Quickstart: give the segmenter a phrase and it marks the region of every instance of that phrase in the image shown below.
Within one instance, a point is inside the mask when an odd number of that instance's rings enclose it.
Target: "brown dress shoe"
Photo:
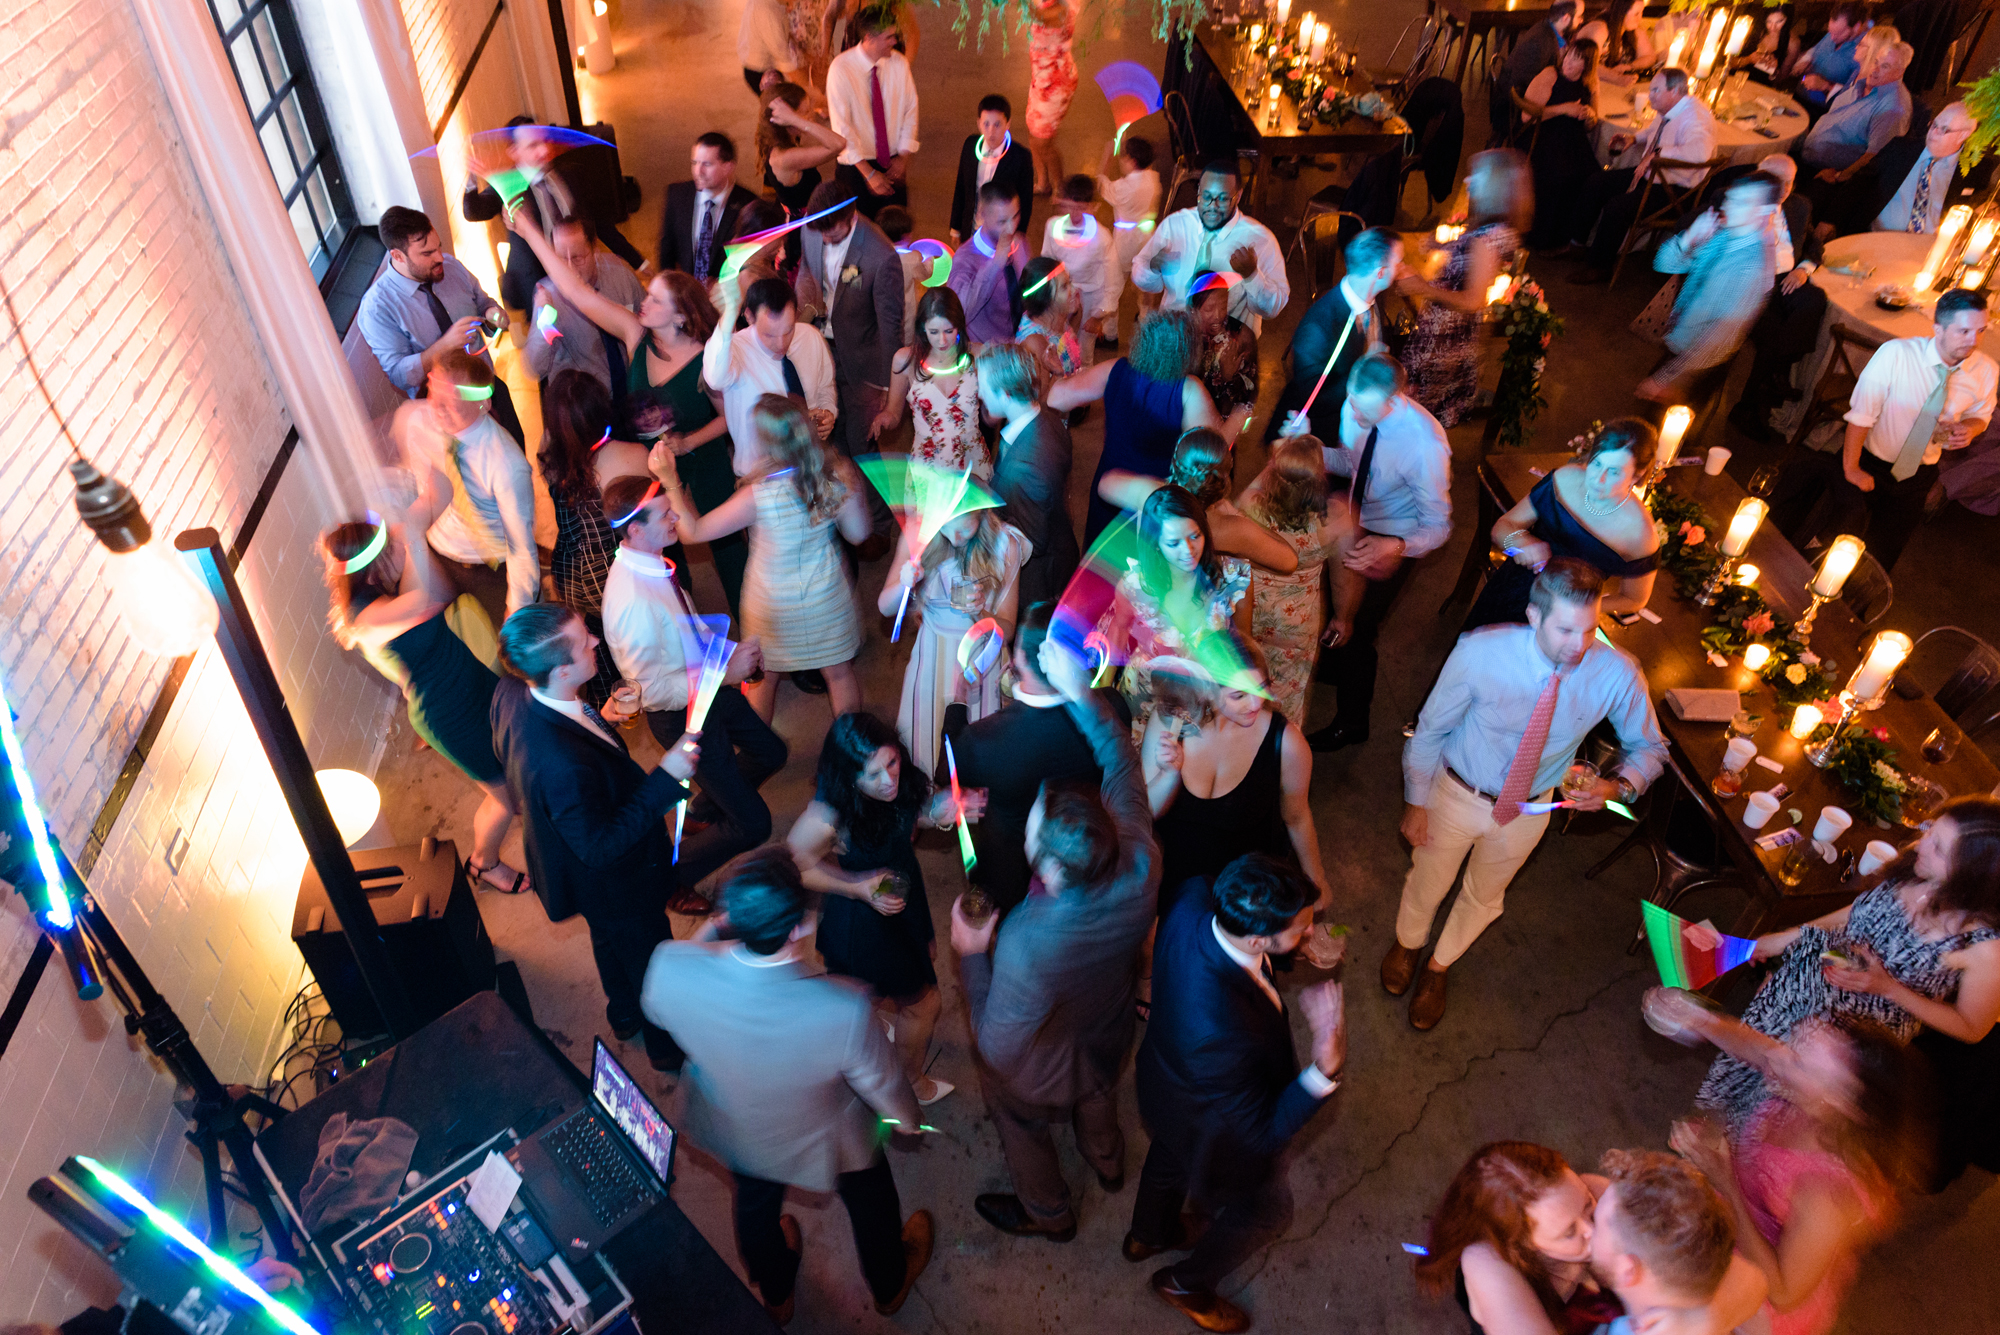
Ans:
[[[1381,980],[1384,988],[1391,996],[1401,996],[1408,990],[1421,958],[1421,951],[1402,947],[1398,941],[1385,956],[1381,966]]]
[[[1243,1332],[1250,1327],[1250,1317],[1242,1309],[1211,1291],[1190,1291],[1179,1288],[1173,1281],[1172,1268],[1168,1267],[1154,1273],[1149,1283],[1153,1291],[1172,1306],[1186,1315],[1204,1330],[1220,1332]]]
[[[1409,1019],[1413,1027],[1421,1031],[1430,1030],[1438,1024],[1445,1012],[1446,994],[1445,971],[1427,967],[1422,972],[1411,1002]]]
[[[934,1240],[934,1226],[932,1217],[927,1210],[917,1210],[906,1220],[902,1234],[907,1270],[902,1286],[892,1301],[885,1303],[878,1301],[875,1305],[877,1312],[883,1315],[892,1315],[900,1310],[931,1257]]]
[[[799,1225],[794,1217],[782,1214],[779,1221],[780,1230],[786,1245],[794,1254],[802,1256],[802,1236]],[[795,1314],[796,1300],[796,1283],[793,1292],[780,1304],[764,1303],[765,1308],[774,1323],[782,1327],[788,1324]]]

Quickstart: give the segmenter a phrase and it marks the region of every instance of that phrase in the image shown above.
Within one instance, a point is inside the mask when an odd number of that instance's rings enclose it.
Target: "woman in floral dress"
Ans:
[[[1520,230],[1532,220],[1534,211],[1532,179],[1526,158],[1515,149],[1496,149],[1474,154],[1467,177],[1468,229],[1449,247],[1444,268],[1435,284],[1411,274],[1397,280],[1397,289],[1422,305],[1417,329],[1408,342],[1403,358],[1412,396],[1448,428],[1458,424],[1475,403],[1478,375],[1476,326],[1495,276],[1512,264],[1520,248]]]
[[[918,360],[915,347],[899,351],[892,366],[894,383],[876,432],[895,425],[901,402],[909,403],[916,432],[911,451],[913,458],[960,473],[970,464],[976,477],[991,478],[994,463],[980,429],[977,371],[970,348],[962,306],[956,294],[942,287],[928,290],[917,305],[917,329],[925,354]]]
[[[1063,180],[1062,158],[1054,140],[1078,86],[1078,73],[1072,50],[1075,32],[1077,0],[1034,0],[1030,7],[1030,88],[1026,114],[1026,124],[1035,165],[1035,193],[1048,194]]]
[[[1039,386],[1044,394],[1049,383],[1075,374],[1085,367],[1081,346],[1072,325],[1076,291],[1063,262],[1044,256],[1031,260],[1022,274],[1023,313],[1014,338],[1034,359],[1040,371]]]
[[[1323,569],[1351,526],[1345,501],[1330,495],[1321,442],[1310,435],[1285,439],[1276,446],[1267,465],[1241,497],[1240,509],[1298,553],[1297,571],[1283,575],[1258,567],[1253,573],[1251,636],[1266,655],[1272,703],[1278,714],[1302,725],[1310,686],[1319,653],[1324,618]]]
[[[1224,434],[1233,441],[1254,409],[1259,390],[1257,337],[1239,320],[1228,313],[1229,289],[1212,271],[1202,271],[1192,279],[1189,309],[1197,319],[1203,341],[1197,373],[1209,393],[1218,414],[1226,420]]]

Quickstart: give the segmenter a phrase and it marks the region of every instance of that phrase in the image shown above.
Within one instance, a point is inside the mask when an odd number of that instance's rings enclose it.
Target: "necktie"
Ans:
[[[1561,677],[1560,672],[1553,672],[1538,698],[1493,809],[1494,822],[1503,827],[1520,816],[1522,803],[1530,794],[1534,777],[1540,766],[1555,709]]]
[[[433,283],[420,284],[420,290],[425,297],[431,314],[438,325],[438,336],[442,337],[451,327],[453,322],[442,302],[435,292]]]
[[[780,359],[787,393],[804,403],[807,397],[802,379],[793,361],[788,355]]]
[[[622,752],[625,748],[618,738],[617,730],[605,720],[599,711],[586,700],[579,696],[577,701],[584,716],[592,726],[604,734],[607,739]]]
[[[872,121],[876,152],[874,162],[878,169],[887,170],[888,161],[892,157],[884,96],[880,78],[880,63],[870,69],[870,94]]]
[[[1917,167],[1918,176],[1906,226],[1910,233],[1923,233],[1929,231],[1926,220],[1929,207],[1930,183],[1932,157],[1926,149],[1920,156]]]
[[[448,437],[444,453],[447,466],[446,471],[452,486],[451,510],[456,513],[471,537],[490,553],[495,549],[487,523],[480,515],[472,500],[463,474],[461,457],[462,443],[457,437]],[[499,546],[499,556],[488,555],[488,565],[496,569],[503,563],[506,548],[503,540]]]
[[[695,267],[694,275],[698,280],[707,281],[710,276],[710,263],[715,233],[715,201],[709,199],[703,203],[702,223],[697,239],[694,263]]]
[[[1370,430],[1354,475],[1350,498],[1350,506],[1357,516],[1365,501],[1375,453],[1379,436],[1379,425]]]
[[[1917,472],[1928,449],[1938,420],[1944,408],[1950,378],[1956,367],[1941,366],[1939,379],[1919,411],[1892,467],[1892,480],[1905,481]]]
[[[1024,313],[1024,299],[1021,286],[1020,272],[1014,262],[1011,251],[1007,267],[1007,284],[1010,314],[1013,325],[1017,330]]]

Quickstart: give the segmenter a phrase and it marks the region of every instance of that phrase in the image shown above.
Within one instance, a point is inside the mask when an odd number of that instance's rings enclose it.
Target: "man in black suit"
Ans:
[[[597,642],[576,613],[557,603],[534,603],[511,613],[499,631],[501,653],[511,673],[495,690],[491,711],[495,749],[522,814],[524,849],[533,886],[553,922],[581,913],[586,919],[613,1035],[623,1042],[643,1030],[648,1059],[656,1071],[677,1072],[684,1055],[667,1031],[645,1020],[641,1010],[641,988],[654,946],[672,936],[667,910],[676,885],[672,841],[664,818],[674,805],[687,798],[700,753],[694,734],[684,734],[650,773],[630,757],[615,725],[580,697],[579,688],[597,674]]]
[[[977,359],[979,400],[988,417],[1000,421],[1000,456],[990,485],[1003,502],[1003,518],[1030,539],[1033,553],[1017,575],[1020,605],[1060,599],[1081,559],[1073,521],[1068,507],[1073,447],[1065,416],[1040,405],[1034,360],[1018,343],[988,344]]]
[[[724,260],[724,244],[735,234],[740,210],[758,196],[736,182],[736,146],[729,136],[712,130],[696,138],[691,154],[691,180],[672,183],[667,187],[658,250],[658,269],[685,271],[706,284],[718,276]]]
[[[1377,303],[1381,294],[1394,282],[1402,266],[1403,246],[1396,234],[1387,228],[1370,228],[1349,241],[1343,252],[1347,274],[1307,310],[1293,336],[1290,378],[1278,402],[1266,440],[1289,434],[1288,419],[1311,399],[1310,431],[1324,443],[1337,443],[1348,374],[1361,357],[1383,347],[1386,322]],[[1312,393],[1324,376],[1316,398]]]
[[[963,244],[977,226],[979,188],[989,181],[1001,181],[1011,186],[1015,197],[1022,203],[1018,232],[1027,235],[1034,196],[1034,164],[1031,150],[1011,139],[1011,104],[1004,95],[990,93],[978,103],[978,130],[964,141],[960,154],[949,225],[953,245]]]
[[[951,740],[962,786],[987,790],[987,810],[974,831],[980,857],[974,875],[979,885],[1001,910],[1011,909],[1028,895],[1032,872],[1025,848],[1029,816],[1045,783],[1098,783],[1100,770],[1090,747],[1054,687],[1042,675],[1040,660],[1055,604],[1045,601],[1027,605],[1016,627],[1012,663],[1016,675],[1012,699],[998,711],[968,725],[968,712],[962,699],[947,706],[941,733]],[[1129,723],[1129,708],[1119,692],[1107,690],[1097,693],[1115,715]]]
[[[1814,223],[1813,203],[1794,188],[1798,166],[1788,155],[1778,154],[1762,159],[1755,168],[1779,179],[1781,208],[1773,220],[1776,263],[1772,293],[1748,341],[1755,350],[1752,372],[1729,420],[1752,439],[1768,442],[1778,439],[1768,422],[1770,412],[1796,393],[1788,383],[1791,365],[1814,349],[1827,305],[1826,293],[1810,279],[1821,265],[1824,247]]]
[[[525,116],[517,116],[507,124],[514,129],[509,150],[516,167],[529,183],[523,206],[533,208],[544,235],[553,237],[558,222],[578,218],[588,221],[607,248],[636,268],[643,263],[643,256],[618,231],[616,218],[603,211],[603,192],[590,190],[542,126]],[[511,310],[531,310],[535,286],[546,274],[536,254],[509,228],[507,261],[501,284],[502,299]],[[467,177],[461,204],[462,214],[468,222],[481,222],[504,216],[506,206],[498,191],[474,174]]]
[[[1263,854],[1248,854],[1227,865],[1211,889],[1205,880],[1189,884],[1158,931],[1154,955],[1153,1008],[1135,1070],[1140,1110],[1151,1139],[1123,1252],[1132,1262],[1193,1245],[1187,1258],[1152,1275],[1153,1291],[1209,1331],[1242,1331],[1250,1325],[1248,1315],[1214,1291],[1223,1278],[1284,1231],[1293,1208],[1282,1156],[1287,1145],[1333,1092],[1345,1060],[1346,1038],[1341,985],[1329,980],[1298,993],[1312,1036],[1311,1062],[1302,1071],[1293,1050],[1290,1022],[1267,957],[1295,951],[1310,927],[1318,891],[1299,871]],[[1206,1233],[1192,1241],[1181,1212],[1188,1199],[1211,1220]]]

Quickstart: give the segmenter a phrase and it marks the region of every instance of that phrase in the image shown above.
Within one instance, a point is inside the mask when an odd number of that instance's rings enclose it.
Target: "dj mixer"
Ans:
[[[468,1180],[462,1178],[361,1241],[353,1248],[357,1271],[349,1274],[350,1291],[374,1328],[392,1335],[551,1335],[569,1324],[553,1307],[503,1239],[488,1230],[465,1204]]]

